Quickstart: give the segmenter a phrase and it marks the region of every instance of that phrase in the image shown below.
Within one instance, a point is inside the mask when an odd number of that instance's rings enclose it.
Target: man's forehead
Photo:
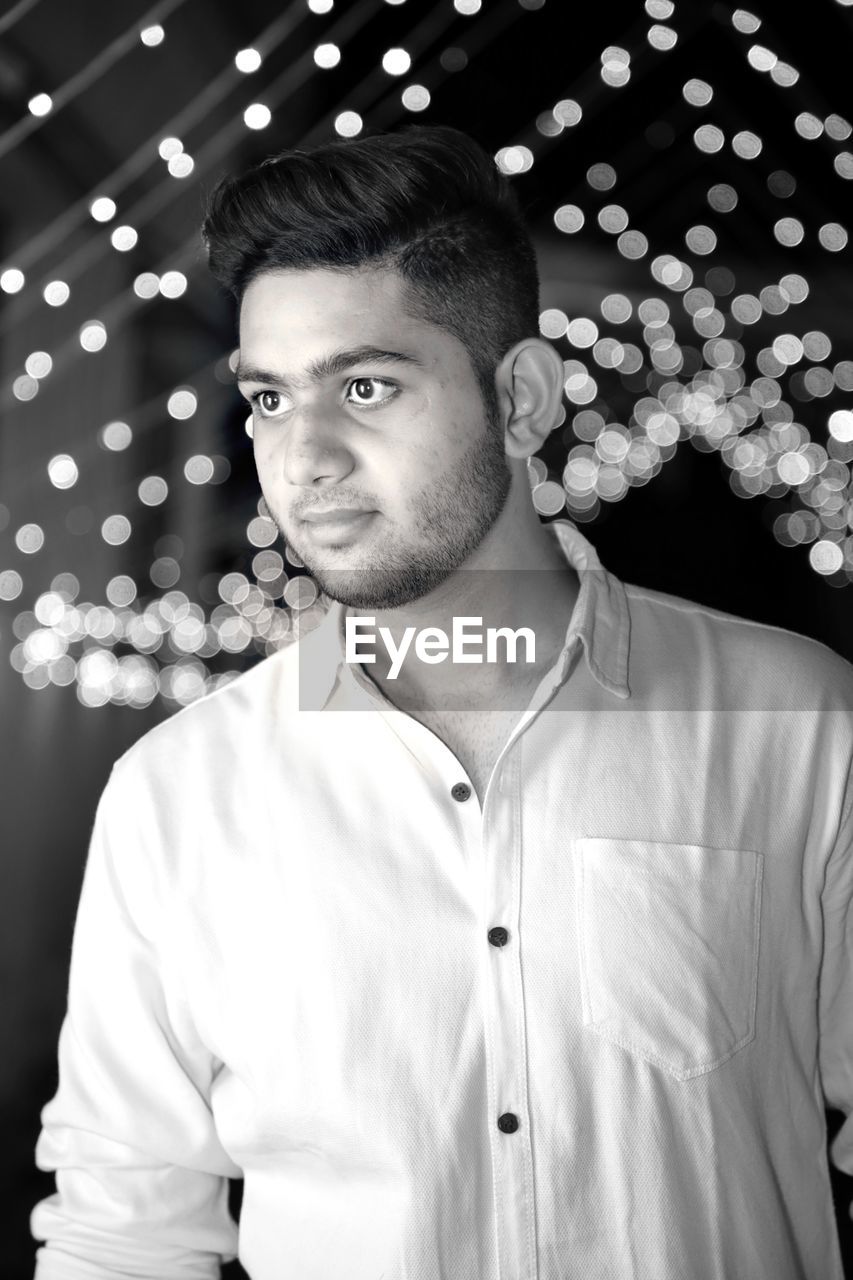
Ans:
[[[405,281],[395,272],[366,269],[346,273],[319,268],[308,270],[271,271],[260,274],[245,288],[240,313],[240,358],[241,366],[277,370],[298,377],[321,364],[336,352],[361,348],[397,353],[426,367],[434,363],[448,337],[441,329],[405,309]]]
[[[249,317],[257,311],[272,307],[287,312],[292,309],[304,313],[306,309],[361,308],[372,311],[378,306],[402,311],[406,293],[406,283],[398,272],[388,268],[366,267],[350,270],[338,270],[323,266],[312,268],[275,269],[261,272],[246,286],[241,305],[241,317]]]

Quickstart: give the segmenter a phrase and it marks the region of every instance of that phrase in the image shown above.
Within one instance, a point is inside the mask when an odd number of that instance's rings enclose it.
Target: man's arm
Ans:
[[[820,1072],[826,1105],[841,1111],[845,1118],[831,1145],[832,1162],[844,1173],[853,1176],[853,773],[849,776],[838,836],[828,864],[823,894],[824,943],[819,1003],[820,1043]]]
[[[241,1174],[220,1145],[209,1104],[210,1086],[218,1064],[200,1043],[166,983],[152,928],[157,900],[143,891],[146,871],[130,835],[135,818],[132,798],[123,799],[115,768],[98,807],[75,925],[67,1012],[59,1040],[59,1090],[44,1109],[35,1160],[41,1169],[56,1171],[57,1192],[35,1206],[31,1217],[32,1234],[46,1243],[37,1251],[35,1280],[113,1280],[142,1277],[164,1280],[208,1280],[219,1275],[221,1259],[235,1257],[237,1230],[227,1208],[228,1177]]]

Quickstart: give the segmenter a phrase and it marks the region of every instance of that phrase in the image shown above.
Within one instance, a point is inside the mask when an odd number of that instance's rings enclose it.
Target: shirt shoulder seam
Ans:
[[[761,631],[773,632],[800,640],[819,647],[843,662],[848,661],[828,644],[818,639],[779,625],[748,618],[685,599],[633,584],[623,583],[627,594],[632,598],[643,598],[654,604],[687,614],[700,614],[713,620],[736,624]]]

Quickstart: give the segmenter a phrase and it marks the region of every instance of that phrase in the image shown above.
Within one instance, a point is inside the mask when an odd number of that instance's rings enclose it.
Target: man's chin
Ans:
[[[393,572],[379,570],[311,569],[312,576],[323,594],[349,608],[361,610],[382,610],[399,608],[422,599],[443,582],[449,573],[429,574],[410,569]]]
[[[377,580],[382,577],[369,571],[358,571],[334,570],[330,571],[314,571],[312,575],[323,594],[349,608],[361,610],[378,610],[398,607],[420,597],[424,592],[419,590],[413,595],[411,585]]]

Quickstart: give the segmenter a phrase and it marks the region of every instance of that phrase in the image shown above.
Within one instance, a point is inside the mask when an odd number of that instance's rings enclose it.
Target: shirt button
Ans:
[[[471,788],[465,783],[456,783],[451,790],[452,798],[459,802],[467,801],[471,794]]]
[[[519,1126],[519,1122],[517,1116],[513,1113],[508,1112],[501,1115],[497,1120],[498,1127],[502,1132],[511,1133],[517,1130]]]
[[[505,945],[508,939],[508,931],[503,926],[498,926],[490,929],[487,936],[490,943],[494,946],[501,947]]]

